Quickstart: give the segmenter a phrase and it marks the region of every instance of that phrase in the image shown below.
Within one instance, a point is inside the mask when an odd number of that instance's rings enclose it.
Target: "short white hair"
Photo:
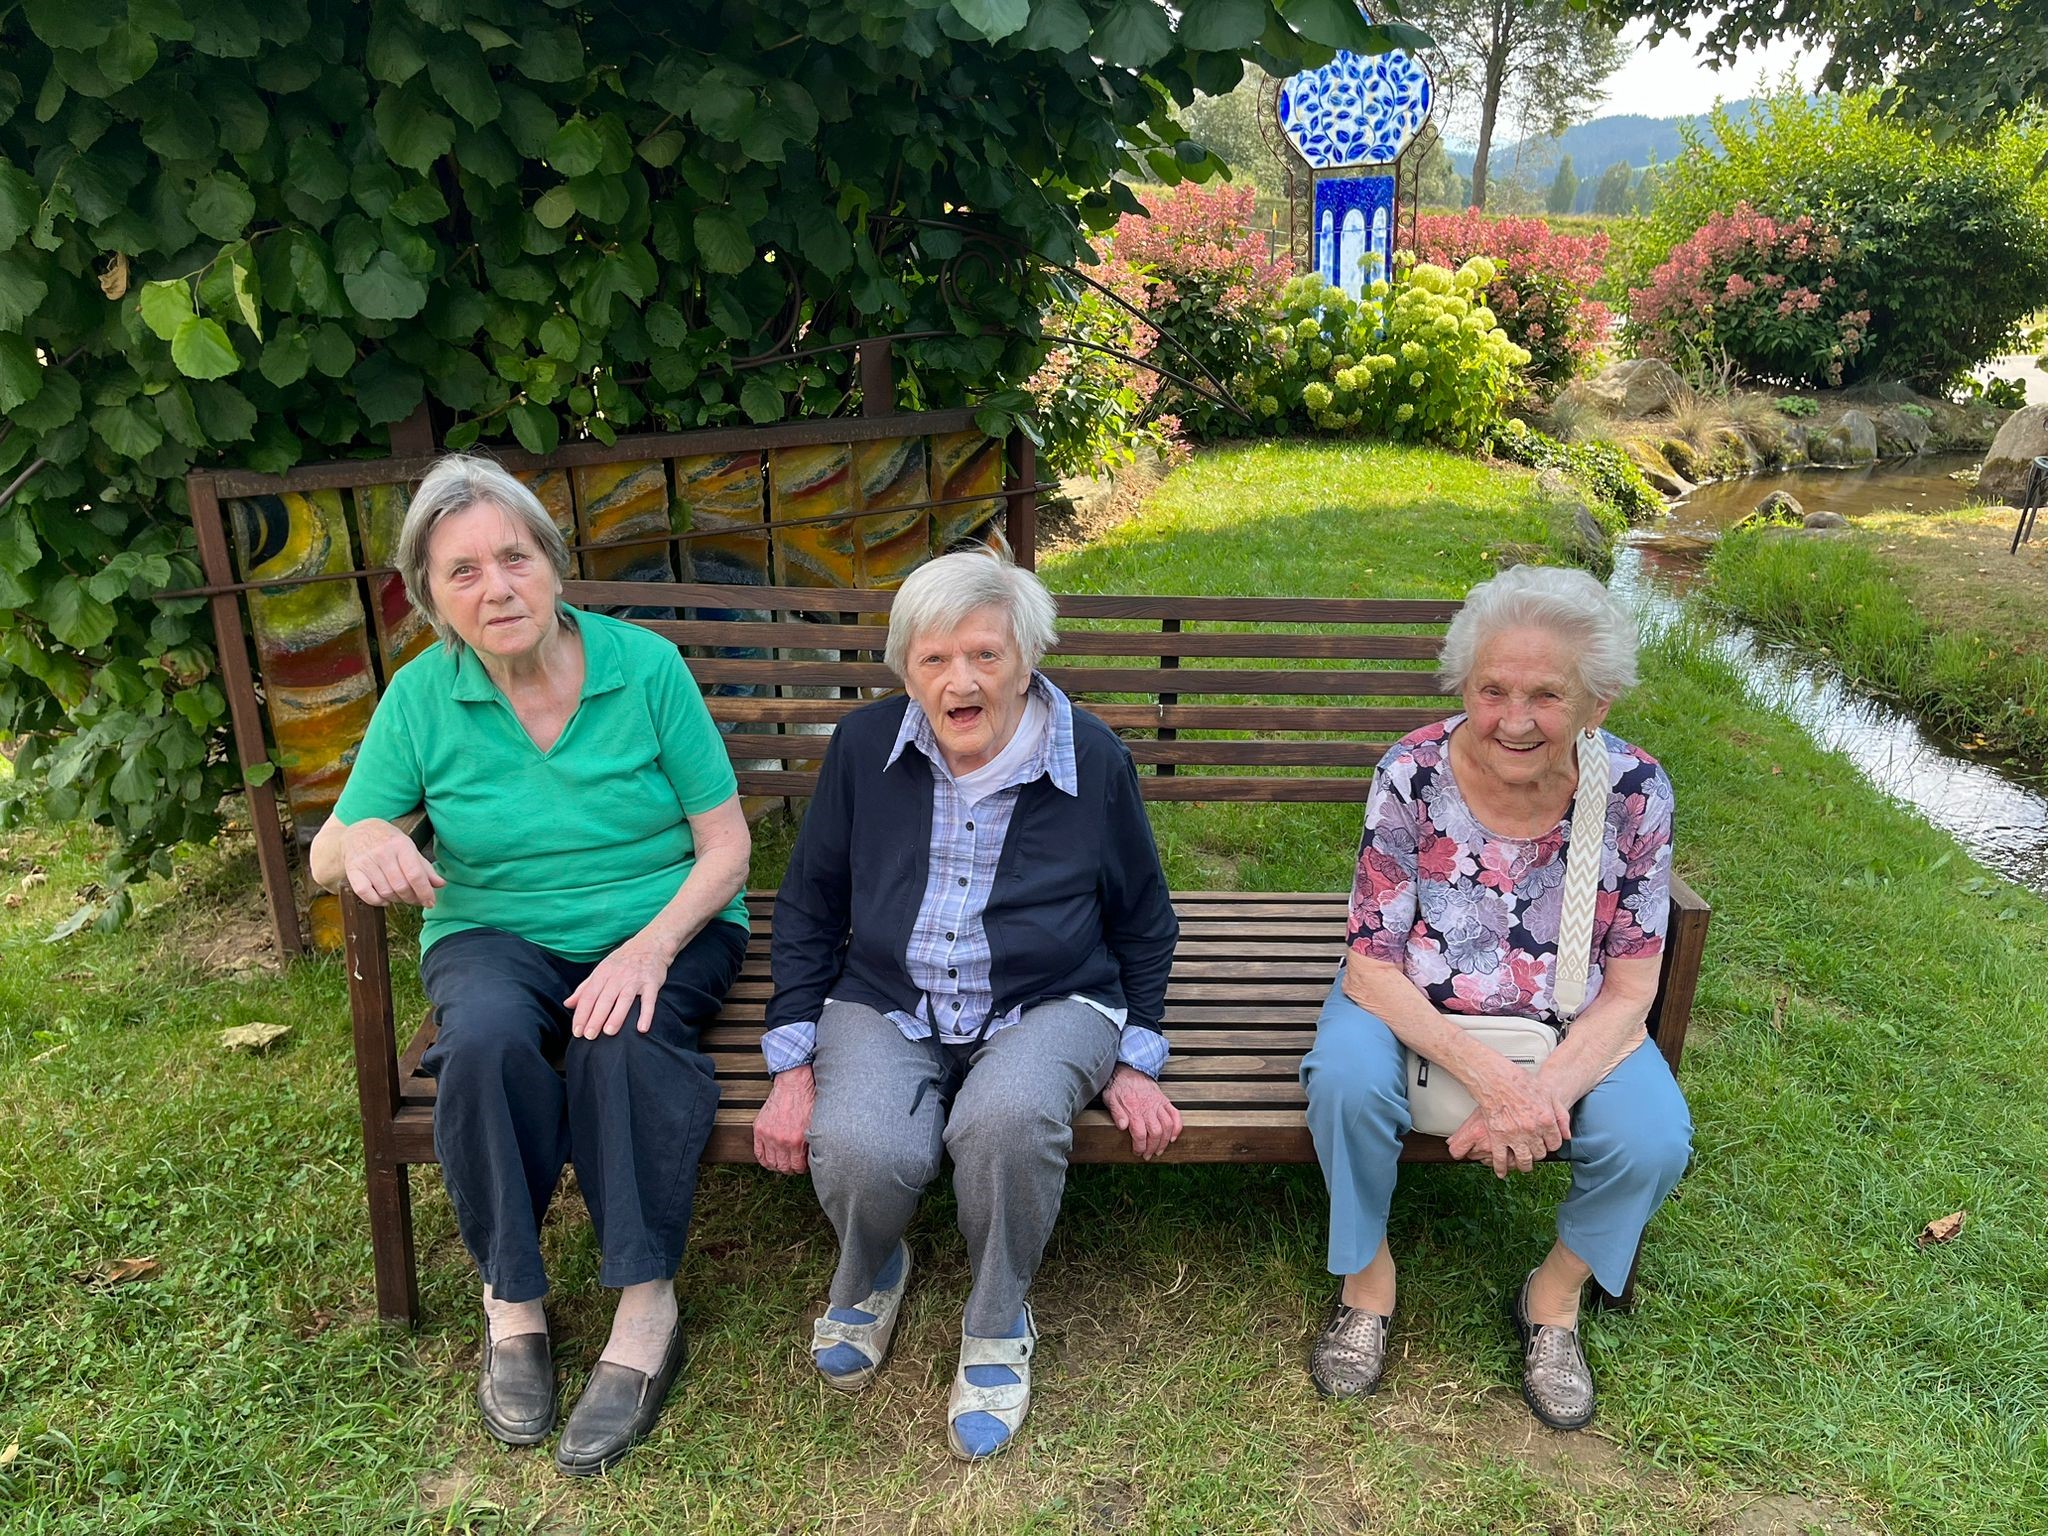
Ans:
[[[900,679],[905,678],[910,648],[920,635],[951,633],[975,611],[993,606],[1005,614],[1013,639],[1029,666],[1034,668],[1056,641],[1057,604],[1038,577],[993,550],[952,553],[922,564],[906,580],[891,605],[884,661]]]
[[[1611,703],[1637,684],[1637,628],[1632,614],[1597,578],[1580,569],[1517,565],[1472,588],[1449,627],[1439,660],[1439,675],[1448,692],[1462,693],[1481,648],[1497,634],[1516,628],[1542,629],[1562,640],[1575,658],[1579,685],[1594,702]]]
[[[528,531],[552,565],[559,583],[569,571],[569,551],[559,528],[532,490],[501,466],[485,458],[450,453],[434,463],[420,483],[406,511],[397,542],[395,562],[412,604],[431,624],[444,645],[453,650],[460,642],[453,629],[442,620],[433,602],[430,588],[429,547],[432,533],[441,521],[482,501],[495,506]]]

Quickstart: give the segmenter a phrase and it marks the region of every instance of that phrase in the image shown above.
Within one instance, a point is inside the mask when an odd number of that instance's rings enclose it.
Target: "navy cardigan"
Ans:
[[[1016,1007],[1079,994],[1128,1011],[1128,1023],[1158,1031],[1178,929],[1129,752],[1108,726],[1078,707],[1073,710],[1077,796],[1066,795],[1044,777],[1021,786],[983,922],[991,950],[994,1019]],[[921,750],[909,746],[884,770],[909,703],[900,694],[848,713],[834,732],[776,903],[771,953],[774,993],[766,1012],[766,1028],[817,1020],[826,997],[914,1015],[921,997],[904,961],[929,874],[934,769]]]

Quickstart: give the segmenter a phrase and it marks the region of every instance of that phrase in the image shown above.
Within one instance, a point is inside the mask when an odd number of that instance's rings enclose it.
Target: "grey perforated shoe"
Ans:
[[[1309,1354],[1308,1371],[1313,1384],[1322,1395],[1341,1398],[1367,1395],[1378,1389],[1385,1371],[1391,1317],[1344,1305],[1340,1298],[1332,1303],[1331,1315],[1313,1343]]]
[[[1510,1308],[1523,1353],[1522,1395],[1533,1413],[1543,1424],[1563,1432],[1585,1428],[1594,1416],[1595,1388],[1578,1329],[1529,1322],[1526,1305],[1529,1281],[1527,1277]]]

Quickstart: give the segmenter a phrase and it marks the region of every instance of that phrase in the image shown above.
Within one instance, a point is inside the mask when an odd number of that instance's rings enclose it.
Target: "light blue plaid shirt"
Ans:
[[[884,769],[894,764],[906,747],[915,745],[933,765],[931,869],[905,954],[906,971],[922,994],[915,1012],[897,1011],[887,1015],[907,1040],[925,1040],[936,1031],[944,1043],[968,1043],[1018,1023],[1021,1007],[989,1019],[994,1002],[991,953],[982,919],[993,890],[998,863],[1022,787],[1044,776],[1069,797],[1078,794],[1071,702],[1041,673],[1034,673],[1029,690],[1047,710],[1049,725],[1038,747],[999,788],[969,806],[947,764],[925,712],[911,699]],[[1080,996],[1121,1030],[1118,1060],[1155,1079],[1169,1055],[1166,1039],[1156,1031],[1126,1023],[1126,1011]],[[766,1032],[760,1044],[771,1074],[809,1063],[816,1053],[816,1022],[803,1020]]]

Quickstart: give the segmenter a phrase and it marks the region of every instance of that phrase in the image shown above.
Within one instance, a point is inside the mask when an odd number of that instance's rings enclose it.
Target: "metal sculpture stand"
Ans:
[[[2014,555],[2023,542],[2030,542],[2037,515],[2044,501],[2048,501],[2048,456],[2034,458],[2030,467],[2024,493],[2022,506],[2009,553]]]

